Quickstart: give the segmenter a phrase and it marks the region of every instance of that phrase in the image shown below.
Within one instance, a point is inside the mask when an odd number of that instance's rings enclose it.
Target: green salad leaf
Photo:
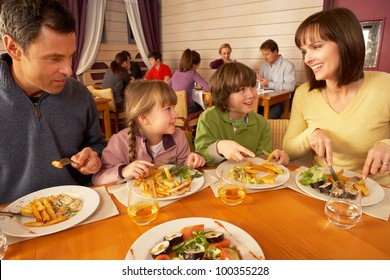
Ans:
[[[317,166],[313,166],[301,173],[301,177],[299,181],[302,185],[307,186],[311,184],[312,183],[317,182],[321,180],[327,181],[327,178],[325,172]]]

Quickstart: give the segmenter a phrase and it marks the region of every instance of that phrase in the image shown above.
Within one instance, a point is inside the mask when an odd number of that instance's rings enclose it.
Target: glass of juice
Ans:
[[[159,211],[159,207],[158,200],[156,194],[154,183],[148,184],[148,191],[144,192],[140,192],[140,186],[135,186],[134,181],[130,180],[131,181],[127,181],[128,197],[128,202],[127,211],[130,218],[133,222],[139,225],[148,225],[157,218]]]
[[[221,176],[219,183],[218,190],[218,194],[222,201],[226,204],[232,206],[240,204],[245,198],[247,194],[247,189],[244,183],[238,181],[228,180],[224,180],[222,173]]]

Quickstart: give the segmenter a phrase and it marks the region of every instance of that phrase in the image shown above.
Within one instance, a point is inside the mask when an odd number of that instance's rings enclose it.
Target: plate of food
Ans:
[[[266,163],[265,159],[257,158],[248,158],[247,161],[241,162],[225,161],[217,166],[216,173],[220,178],[222,173],[222,179],[229,182],[239,182],[244,184],[249,189],[269,189],[277,187],[287,182],[290,177],[290,172],[284,165],[276,165],[272,163]]]
[[[325,168],[316,166],[312,166],[296,175],[295,180],[297,185],[302,191],[311,196],[320,200],[327,201],[332,185],[332,181],[329,168]],[[359,187],[362,191],[361,205],[366,206],[375,204],[383,200],[385,193],[382,187],[372,179],[368,178],[363,181],[359,182]],[[356,176],[361,177],[358,173],[334,167],[335,171],[343,185],[350,178]]]
[[[139,188],[134,189],[136,195],[148,197],[154,186],[158,200],[169,200],[181,198],[191,195],[201,189],[205,180],[204,175],[196,170],[181,164],[174,165],[166,164],[153,171],[153,173],[146,178],[129,181]]]
[[[89,187],[74,185],[66,185],[43,189],[24,196],[18,199],[3,209],[2,211],[17,213],[21,213],[23,215],[5,215],[0,216],[0,226],[6,235],[20,237],[34,237],[46,235],[67,229],[74,226],[89,217],[97,208],[100,202],[100,198],[97,192]]]
[[[159,260],[163,259],[182,260],[194,260],[198,259],[207,260],[225,260],[230,259],[241,260],[264,260],[265,257],[261,248],[257,242],[246,232],[240,228],[228,222],[207,218],[194,217],[196,218],[186,218],[173,220],[159,225],[149,230],[139,237],[131,246],[126,256],[126,260]]]

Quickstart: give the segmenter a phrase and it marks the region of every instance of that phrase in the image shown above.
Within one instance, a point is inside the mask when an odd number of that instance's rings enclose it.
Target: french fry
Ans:
[[[47,198],[45,198],[43,202],[43,204],[46,208],[46,210],[52,220],[53,220],[57,218],[57,216],[52,206]]]
[[[35,217],[37,222],[43,222],[43,220],[41,216],[39,210],[38,212],[37,208],[34,203],[30,203],[30,207],[32,208],[32,212],[34,216]]]
[[[165,167],[164,170],[165,173],[167,178],[166,181],[171,182],[173,181],[173,178],[169,170],[169,168]]]

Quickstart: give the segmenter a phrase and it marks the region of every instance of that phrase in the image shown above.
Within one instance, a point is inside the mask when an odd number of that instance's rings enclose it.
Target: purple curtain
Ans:
[[[160,34],[159,11],[159,0],[138,0],[139,11],[144,35],[147,46],[149,51],[155,51],[153,50],[161,51],[160,38]]]
[[[333,7],[333,0],[324,0],[323,5],[323,10],[329,9],[329,8]]]
[[[85,30],[86,16],[88,0],[61,0],[69,9],[73,15],[75,19],[76,29],[76,38],[77,48],[75,56],[73,58],[73,62],[72,66],[73,72],[73,77],[77,78],[76,77],[76,70],[79,62],[82,49],[84,40],[83,41]]]

